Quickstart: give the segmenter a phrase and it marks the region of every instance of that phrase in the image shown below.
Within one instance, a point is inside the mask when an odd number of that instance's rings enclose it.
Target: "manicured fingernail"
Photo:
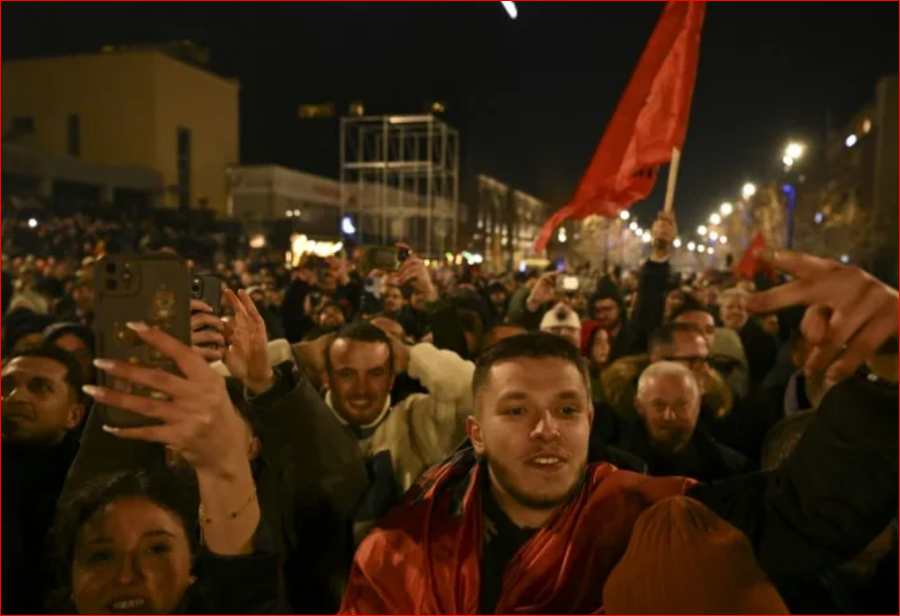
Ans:
[[[81,388],[85,394],[93,398],[99,398],[103,396],[103,390],[97,387],[90,385],[85,385]]]
[[[150,329],[148,325],[142,322],[130,322],[126,324],[128,328],[136,332],[143,333],[148,332]]]
[[[102,359],[95,359],[92,364],[98,369],[104,371],[109,371],[114,369],[116,365],[113,361]]]
[[[119,433],[120,429],[112,426],[104,425],[102,427],[103,431],[111,434],[115,434]]]

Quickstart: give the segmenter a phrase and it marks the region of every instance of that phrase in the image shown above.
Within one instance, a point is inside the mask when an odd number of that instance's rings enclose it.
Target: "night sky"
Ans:
[[[105,44],[147,43],[189,38],[212,49],[212,70],[242,81],[242,154],[244,163],[277,163],[335,177],[338,169],[337,123],[298,122],[295,114],[299,103],[365,101],[369,113],[419,112],[425,100],[443,100],[448,104],[447,119],[462,130],[465,176],[471,191],[476,173],[486,173],[560,206],[570,197],[599,140],[662,9],[662,2],[519,2],[520,19],[510,22],[498,2],[7,2],[4,10],[2,59],[94,50]],[[763,181],[777,174],[781,149],[790,138],[821,145],[829,112],[840,125],[872,98],[878,77],[897,72],[896,2],[712,2],[708,9],[698,86],[676,205],[685,226],[694,225],[725,199],[734,199],[745,180]],[[662,190],[637,210],[645,220],[659,207]]]

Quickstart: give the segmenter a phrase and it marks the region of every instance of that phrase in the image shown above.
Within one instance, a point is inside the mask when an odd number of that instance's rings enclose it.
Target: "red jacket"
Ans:
[[[428,474],[386,521],[367,538],[357,552],[341,614],[477,614],[480,595],[480,560],[484,535],[481,497],[486,471],[469,450]],[[636,519],[652,504],[668,497],[682,494],[694,484],[689,480],[678,478],[655,479],[619,470],[607,464],[590,466],[581,492],[561,510],[530,540],[507,567],[503,592],[496,614],[599,613],[603,609],[602,594],[606,579],[627,548]]]

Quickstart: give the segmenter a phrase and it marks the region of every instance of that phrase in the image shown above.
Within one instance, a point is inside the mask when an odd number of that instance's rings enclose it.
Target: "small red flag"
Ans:
[[[674,149],[683,149],[697,75],[701,30],[705,15],[706,1],[668,1],[659,23],[653,33],[615,114],[571,203],[560,210],[545,224],[536,243],[537,252],[543,251],[556,228],[568,218],[581,219],[594,215],[612,218],[638,201],[647,198],[655,185],[660,166],[670,162]]]
[[[762,257],[763,253],[769,249],[769,245],[762,232],[757,232],[753,238],[745,253],[738,264],[734,268],[734,274],[753,281],[760,274],[764,274],[774,281],[776,278],[776,273],[773,268],[763,261]]]

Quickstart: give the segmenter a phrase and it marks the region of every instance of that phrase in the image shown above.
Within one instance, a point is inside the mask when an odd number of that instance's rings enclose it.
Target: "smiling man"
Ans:
[[[685,492],[747,535],[763,569],[772,579],[799,579],[839,563],[864,549],[895,515],[897,498],[896,380],[897,294],[861,271],[802,255],[784,253],[772,262],[797,278],[794,282],[752,298],[752,310],[761,313],[813,301],[807,321],[826,335],[819,340],[820,359],[845,382],[831,390],[819,409],[816,423],[787,464],[773,472],[740,476],[707,486],[682,478],[652,478],[621,471],[608,464],[587,465],[592,414],[587,372],[577,348],[561,337],[543,332],[503,340],[480,357],[473,378],[475,413],[466,426],[472,445],[425,475],[403,501],[363,542],[356,554],[341,614],[602,614],[604,585],[626,550],[637,520],[654,503]],[[833,332],[821,320],[822,306],[836,313],[853,308],[853,325]],[[842,355],[829,347],[846,336],[850,341]],[[853,304],[863,292],[872,298],[871,304]],[[870,364],[869,372],[855,373],[863,362]],[[891,355],[880,368],[880,352]]]

